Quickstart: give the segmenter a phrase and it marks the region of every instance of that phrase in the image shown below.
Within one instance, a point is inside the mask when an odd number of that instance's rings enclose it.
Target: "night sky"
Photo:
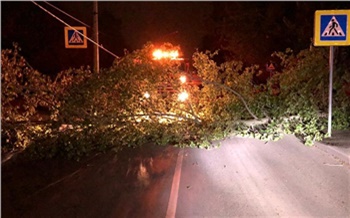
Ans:
[[[200,2],[105,2],[98,2],[99,18],[99,40],[102,45],[116,55],[122,56],[125,48],[130,51],[141,48],[148,40],[155,44],[169,42],[180,46],[185,56],[191,56],[199,46],[205,31],[205,21],[211,13],[212,8],[210,3]],[[64,44],[64,25],[31,2],[1,2],[2,17],[1,22],[1,48],[12,48],[12,42],[18,42],[22,49],[21,53],[34,68],[49,74],[71,67],[77,67],[92,63],[93,45],[88,41],[88,49],[65,49]],[[92,10],[93,2],[48,2],[51,4],[89,25],[87,29],[88,36],[92,38]],[[43,2],[37,2],[42,6],[72,26],[82,26],[82,25],[53,8]],[[100,49],[100,67],[109,67],[115,58]]]
[[[157,45],[168,42],[181,47],[185,58],[190,58],[197,48],[201,51],[208,49],[212,51],[226,46],[226,55],[232,59],[237,58],[251,64],[255,63],[264,65],[273,51],[281,51],[288,47],[298,50],[308,48],[313,34],[314,10],[335,9],[350,9],[350,2],[184,2],[99,2],[99,42],[106,48],[118,56],[123,56],[125,49],[132,51],[136,49],[141,49],[144,44],[149,41]],[[21,53],[33,67],[43,73],[52,75],[70,67],[78,67],[84,65],[93,65],[93,44],[88,42],[88,49],[66,49],[64,43],[64,25],[31,2],[7,2],[1,1],[1,48],[12,48],[12,43],[17,42],[22,49]],[[53,2],[48,2],[87,24],[87,35],[92,38],[93,2]],[[82,25],[53,8],[44,2],[37,2],[42,6],[72,26],[82,26]],[[115,58],[100,49],[100,65],[103,69],[110,66]]]

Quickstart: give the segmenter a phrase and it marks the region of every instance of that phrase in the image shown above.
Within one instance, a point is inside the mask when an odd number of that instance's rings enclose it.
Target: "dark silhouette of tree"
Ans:
[[[270,54],[275,51],[282,51],[289,47],[295,51],[299,51],[308,47],[312,44],[312,40],[314,27],[314,13],[316,10],[337,9],[345,9],[350,7],[349,3],[341,2],[213,2],[213,12],[211,18],[207,21],[208,33],[203,39],[201,49],[210,49],[208,50],[222,49],[223,59],[232,59],[241,60],[250,64],[259,64],[264,65],[270,58]]]

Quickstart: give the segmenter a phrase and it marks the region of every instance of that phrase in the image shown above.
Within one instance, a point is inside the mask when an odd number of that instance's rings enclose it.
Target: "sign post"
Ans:
[[[349,34],[350,28],[350,10],[319,10],[315,12],[314,39],[314,46],[330,46],[329,63],[330,74],[329,77],[329,100],[328,123],[328,135],[331,136],[332,109],[332,93],[333,87],[332,83],[333,77],[333,72],[334,46],[350,46],[350,38]]]
[[[334,47],[332,46],[330,46],[329,61],[329,73],[330,71],[329,78],[329,98],[328,121],[328,131],[329,136],[331,136],[331,132],[332,114],[332,96],[333,84],[332,86],[333,80],[333,69],[334,51]]]

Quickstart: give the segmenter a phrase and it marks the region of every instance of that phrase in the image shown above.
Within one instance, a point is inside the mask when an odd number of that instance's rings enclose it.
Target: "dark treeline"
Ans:
[[[210,50],[221,49],[221,56],[224,60],[228,60],[232,59],[241,60],[249,64],[265,64],[269,59],[272,52],[277,51],[284,51],[287,47],[297,51],[307,48],[312,45],[314,26],[314,14],[316,10],[327,10],[350,9],[350,2],[214,2],[212,16],[208,19],[207,24],[208,34],[203,38],[202,49],[208,49]]]

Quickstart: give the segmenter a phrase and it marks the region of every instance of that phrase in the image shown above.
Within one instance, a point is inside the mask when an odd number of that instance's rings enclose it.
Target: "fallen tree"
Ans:
[[[196,52],[193,56],[193,66],[201,81],[200,85],[182,83],[178,78],[183,75],[191,76],[191,72],[182,72],[179,61],[167,60],[156,60],[151,57],[155,46],[149,43],[139,50],[126,54],[122,59],[118,59],[110,68],[102,70],[99,74],[92,74],[89,68],[69,69],[60,73],[52,80],[31,68],[19,54],[17,49],[2,51],[2,141],[9,145],[2,148],[29,148],[34,156],[45,157],[63,156],[76,159],[93,151],[111,149],[119,150],[126,146],[139,146],[151,142],[161,145],[169,145],[209,148],[213,140],[220,139],[232,134],[248,136],[266,140],[276,140],[286,133],[298,135],[309,145],[324,137],[325,118],[318,114],[325,111],[326,100],[323,95],[327,76],[327,61],[324,50],[304,51],[295,56],[292,52],[274,53],[282,59],[283,71],[276,74],[266,84],[257,86],[252,83],[253,76],[258,73],[258,66],[243,67],[242,61],[230,61],[219,65],[212,60],[216,53],[204,52]],[[340,88],[336,94],[335,110],[337,116],[335,126],[342,128],[349,128],[349,103]],[[170,44],[163,44],[162,49],[174,50],[178,48]],[[340,83],[349,75],[345,73],[334,81]],[[169,92],[159,88],[166,85],[171,87]],[[181,99],[179,95],[185,93],[188,99]],[[43,108],[47,113],[46,117],[42,116]],[[280,87],[276,95],[276,83]],[[21,104],[15,104],[20,99]]]

